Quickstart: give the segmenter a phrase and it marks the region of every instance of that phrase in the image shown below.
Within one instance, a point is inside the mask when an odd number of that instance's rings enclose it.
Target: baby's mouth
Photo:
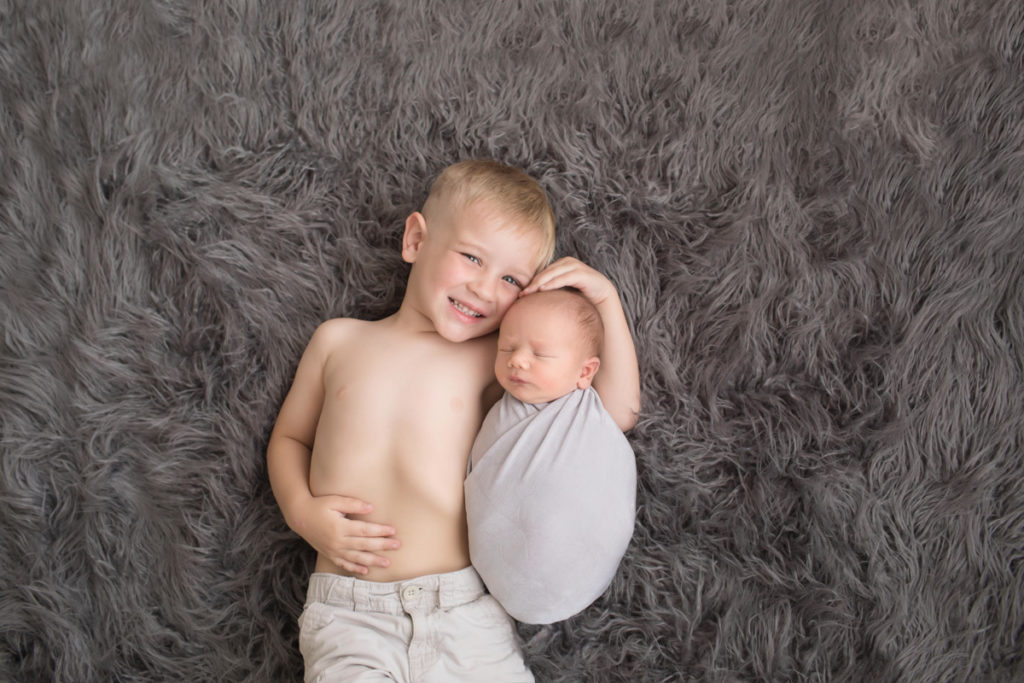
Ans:
[[[480,318],[484,317],[483,314],[476,311],[470,308],[458,301],[450,297],[448,299],[451,305],[458,311],[468,316],[475,318]]]

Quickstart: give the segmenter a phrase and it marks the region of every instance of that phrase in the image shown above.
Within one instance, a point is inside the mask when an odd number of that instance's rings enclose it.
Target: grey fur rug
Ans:
[[[467,157],[494,157],[527,169],[548,189],[559,219],[559,249],[601,268],[618,284],[636,335],[644,388],[644,415],[632,434],[640,476],[636,535],[613,586],[595,606],[568,622],[519,631],[540,681],[1023,681],[1024,573],[1024,9],[1019,1],[858,2],[685,0],[678,2],[526,1],[483,3],[229,0],[202,3],[0,0],[0,458],[0,679],[14,681],[289,681],[302,676],[295,629],[313,553],[283,524],[266,479],[264,445],[304,344],[319,321],[334,316],[383,317],[400,302],[406,271],[398,252],[401,225],[443,165]]]

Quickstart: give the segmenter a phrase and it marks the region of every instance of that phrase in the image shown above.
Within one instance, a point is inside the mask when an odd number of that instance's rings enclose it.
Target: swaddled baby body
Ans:
[[[600,318],[577,292],[561,290],[533,294],[520,299],[507,313],[501,328],[496,373],[506,393],[486,417],[472,449],[465,491],[471,561],[491,593],[513,617],[525,623],[543,624],[565,619],[586,608],[607,589],[628,546],[634,526],[636,474],[634,456],[628,442],[589,384],[599,365],[594,339],[600,340]]]
[[[471,470],[465,485],[471,561],[490,591],[513,617],[526,623],[543,624],[565,619],[586,608],[603,593],[613,578],[631,537],[634,523],[636,474],[633,453],[626,439],[604,409],[594,389],[575,390],[549,404],[525,404],[507,393],[487,416],[471,454]]]

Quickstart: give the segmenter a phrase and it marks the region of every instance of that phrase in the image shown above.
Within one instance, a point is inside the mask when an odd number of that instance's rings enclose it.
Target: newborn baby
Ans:
[[[507,312],[500,326],[495,373],[506,393],[486,416],[471,453],[465,492],[471,561],[491,593],[515,619],[526,623],[544,624],[572,617],[596,600],[609,585],[629,543],[634,526],[636,474],[634,456],[626,438],[605,409],[591,383],[598,368],[603,329],[599,313],[583,295],[571,288],[533,293],[518,300]]]

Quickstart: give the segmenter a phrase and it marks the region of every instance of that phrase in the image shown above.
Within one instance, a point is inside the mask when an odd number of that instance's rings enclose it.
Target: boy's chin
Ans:
[[[454,343],[459,343],[485,336],[495,331],[497,326],[480,323],[475,326],[457,325],[446,325],[434,326],[440,336],[447,341]]]

